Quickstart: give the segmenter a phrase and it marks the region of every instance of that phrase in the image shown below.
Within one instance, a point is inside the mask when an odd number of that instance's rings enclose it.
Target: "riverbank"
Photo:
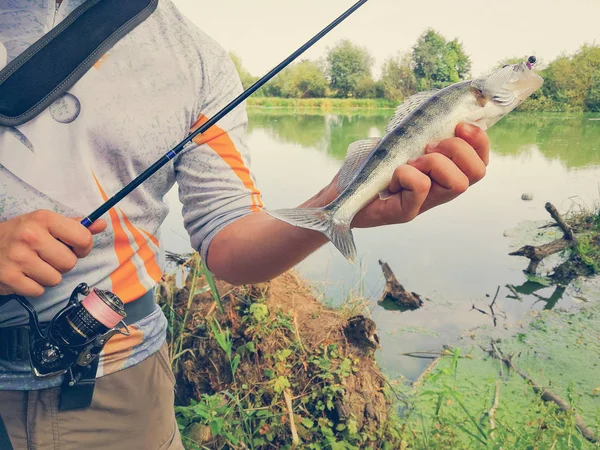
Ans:
[[[358,297],[333,309],[317,299],[310,286],[291,271],[262,285],[235,287],[212,279],[195,254],[164,279],[160,292],[161,304],[169,321],[169,339],[172,363],[177,379],[177,417],[187,448],[328,448],[339,449],[380,448],[398,449],[547,448],[599,448],[589,438],[600,434],[600,389],[597,356],[600,352],[600,312],[600,281],[596,278],[575,279],[582,303],[569,310],[531,311],[517,327],[504,328],[500,339],[490,317],[490,327],[468,332],[452,347],[412,355],[434,361],[415,383],[404,379],[388,380],[377,365],[377,325],[369,319],[367,304]],[[572,216],[570,222],[583,247],[575,246],[575,258],[587,267],[600,259],[600,217],[599,213]],[[559,231],[544,227],[535,237],[548,232],[556,238]],[[546,399],[550,397],[561,399],[566,409]],[[587,439],[581,431],[580,422],[588,429]]]

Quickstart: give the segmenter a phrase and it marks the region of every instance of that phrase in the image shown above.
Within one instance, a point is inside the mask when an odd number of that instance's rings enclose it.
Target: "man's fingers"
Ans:
[[[460,123],[455,129],[455,133],[457,137],[462,139],[472,146],[486,167],[489,163],[489,155],[490,145],[487,133],[480,128],[476,126],[464,123]]]
[[[62,275],[52,266],[38,258],[31,258],[28,264],[23,271],[24,275],[43,286],[51,287],[56,286],[62,281]]]
[[[104,231],[107,227],[107,222],[103,219],[99,219],[93,223],[88,229],[93,235],[98,234]]]
[[[432,153],[419,157],[415,161],[408,163],[412,166],[430,177],[434,183],[438,184],[454,195],[458,195],[466,191],[470,184],[469,178],[447,157],[439,153]]]
[[[417,216],[429,192],[431,185],[431,181],[429,177],[414,167],[408,165],[404,165],[397,168],[395,171],[389,187],[390,193],[397,193],[384,202],[385,207],[383,221],[388,224],[408,222]]]
[[[7,277],[11,284],[6,284],[0,285],[0,295],[8,295],[12,293],[28,297],[38,297],[44,294],[45,291],[43,286],[21,273],[17,273]]]
[[[476,183],[482,179],[486,173],[486,167],[483,161],[473,147],[460,138],[451,138],[440,142],[436,147],[427,150],[428,154],[435,153],[439,153],[445,156],[453,162],[467,177],[471,185]]]
[[[74,253],[80,258],[87,256],[90,252],[93,244],[93,240],[91,232],[82,225],[75,219],[68,219],[59,216],[50,218],[47,223],[48,230],[52,236],[71,248]]]
[[[99,219],[94,222],[88,227],[87,228],[91,233],[93,235],[98,234],[106,229],[107,225],[107,222],[103,219]],[[75,220],[80,223],[83,219],[83,217],[76,217]]]
[[[46,235],[46,237],[41,239],[38,248],[36,248],[37,253],[42,260],[49,264],[61,273],[66,273],[74,268],[78,260],[76,255],[67,246],[50,235]]]

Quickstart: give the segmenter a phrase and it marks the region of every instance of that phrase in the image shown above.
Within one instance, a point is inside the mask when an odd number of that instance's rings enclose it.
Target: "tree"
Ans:
[[[433,29],[429,29],[421,35],[413,49],[414,72],[418,85],[420,89],[440,88],[459,81],[465,79],[469,74],[471,66],[470,58],[465,54],[462,44],[457,40],[447,42],[446,39]]]
[[[545,80],[542,90],[545,95],[552,99],[558,110],[577,111],[583,111],[594,103],[594,94],[597,90],[598,76],[600,72],[600,46],[583,45],[580,50],[571,56],[564,55],[551,62],[541,75]]]
[[[348,40],[343,40],[327,52],[326,60],[327,64],[327,72],[330,82],[331,88],[336,91],[337,97],[343,97],[356,96],[359,83],[366,78],[371,78],[371,71],[374,63],[374,59],[366,49],[353,44]]]
[[[417,81],[413,69],[413,63],[410,54],[398,55],[391,57],[385,61],[382,67],[381,78],[381,82],[383,86],[385,98],[397,101],[401,101],[417,92]]]
[[[600,75],[596,76],[588,91],[586,99],[586,107],[588,111],[595,112],[600,112]]]
[[[291,65],[282,71],[263,88],[264,95],[273,97],[296,98],[308,98],[325,97],[328,86],[328,81],[320,67],[315,63],[308,60],[305,60]]]
[[[244,89],[246,89],[251,86],[254,82],[258,80],[258,78],[253,76],[243,67],[241,59],[238,55],[233,52],[229,52],[229,55],[233,62],[239,75]]]
[[[285,90],[286,96],[297,98],[316,98],[325,96],[329,83],[324,73],[317,64],[308,60],[303,60],[289,68],[289,80]]]

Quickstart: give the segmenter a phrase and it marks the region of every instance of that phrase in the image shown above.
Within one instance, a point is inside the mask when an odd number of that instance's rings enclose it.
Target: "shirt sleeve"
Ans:
[[[199,251],[202,258],[206,262],[209,247],[215,235],[227,225],[244,216],[261,210],[263,206],[260,194],[250,170],[250,156],[246,140],[247,126],[247,116],[244,103],[237,107],[202,135],[196,137],[186,150],[175,160],[175,174],[179,189],[179,198],[183,205],[183,214],[184,224],[190,236],[192,246]],[[196,122],[191,128],[195,130],[242,92],[241,83],[234,64],[224,50],[211,57],[214,61],[212,65],[207,62],[205,67],[208,89],[203,89],[205,93]]]

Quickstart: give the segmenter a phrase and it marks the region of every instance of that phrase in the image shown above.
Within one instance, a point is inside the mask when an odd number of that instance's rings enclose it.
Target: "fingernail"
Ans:
[[[406,163],[406,164],[411,165],[415,163],[417,159],[418,158],[412,158],[414,159],[409,159]]]
[[[463,126],[463,131],[467,133],[468,134],[472,134],[476,131],[477,127],[473,125],[468,123],[464,123]]]

